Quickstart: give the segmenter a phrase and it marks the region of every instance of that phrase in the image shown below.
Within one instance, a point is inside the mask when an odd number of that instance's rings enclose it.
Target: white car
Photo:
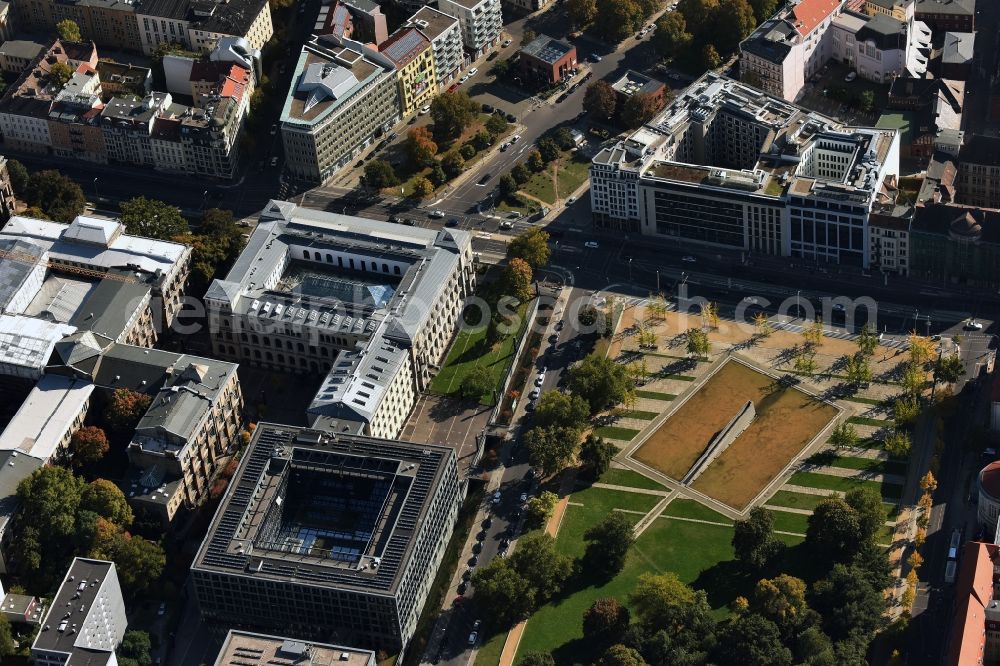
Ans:
[[[436,219],[440,219],[445,217],[445,215],[442,211],[438,210],[433,210],[429,215],[429,217]]]
[[[573,196],[571,196],[565,201],[566,205],[571,205],[577,201],[577,197]]]
[[[743,302],[748,304],[752,304],[756,305],[759,304],[757,297],[751,296],[747,296],[743,298]]]
[[[530,392],[529,397],[532,400],[536,400],[540,395],[540,390],[539,388],[535,388]]]
[[[419,110],[419,115],[426,115],[430,110],[430,105],[426,105]]]
[[[484,232],[479,234],[479,238],[480,238],[484,240],[490,240],[492,239],[492,235],[490,233]]]
[[[511,137],[509,141],[509,145],[513,145],[515,143],[520,140],[521,136],[517,134],[516,134]]]
[[[971,319],[966,325],[966,330],[976,330],[978,331],[983,329],[983,324],[975,319]]]
[[[508,39],[507,39],[502,42],[502,48],[506,48],[510,46],[512,44],[512,40]]]
[[[475,76],[478,72],[478,68],[474,67],[469,70],[468,69],[467,76],[470,77]]]
[[[528,498],[528,494],[523,492],[520,496],[520,501],[522,504],[526,502]]]
[[[697,259],[693,256],[687,255],[682,257],[682,261],[688,263],[696,263]]]
[[[588,241],[584,244],[586,248],[591,249],[597,249],[600,247],[599,246],[598,242],[594,241]]]
[[[494,493],[492,500],[492,504],[499,504],[501,500],[501,493],[499,490]]]
[[[851,71],[846,75],[844,80],[847,82],[851,82],[855,80],[857,78],[857,74],[855,71]]]
[[[459,84],[463,84],[469,79],[469,75],[467,74],[461,77],[459,81]]]
[[[471,645],[475,645],[478,639],[478,632],[474,631],[469,635],[468,642],[468,643],[471,647]]]
[[[539,374],[536,378],[535,383],[535,385],[540,387],[543,383],[545,378],[544,372],[543,374]]]

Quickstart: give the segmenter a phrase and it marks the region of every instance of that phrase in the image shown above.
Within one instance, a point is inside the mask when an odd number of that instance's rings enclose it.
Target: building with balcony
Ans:
[[[503,25],[500,0],[438,0],[438,9],[442,12],[458,19],[462,29],[463,46],[473,59],[479,58],[500,42]]]
[[[305,183],[322,183],[353,162],[362,151],[390,130],[401,118],[400,91],[394,64],[383,54],[348,40],[341,41],[329,35],[314,38],[303,47],[295,67],[280,118],[286,170],[294,178]]]
[[[439,88],[447,86],[457,78],[465,59],[463,47],[461,26],[458,19],[428,6],[420,8],[409,20],[406,25],[420,31],[432,44],[435,76]]]
[[[434,51],[430,40],[414,27],[404,27],[392,34],[386,41],[379,45],[379,51],[393,63],[399,88],[401,116],[410,116],[429,103],[437,93],[437,83],[435,73]]]
[[[262,423],[257,427],[191,567],[191,580],[201,612],[209,626],[296,636],[297,640],[322,640],[381,649],[393,654],[404,649],[412,636],[454,526],[462,500],[455,455],[451,448],[350,435],[330,429],[306,429]]]
[[[271,369],[326,377],[308,412],[312,423],[326,419],[361,423],[364,434],[380,437],[397,437],[420,391],[424,390],[443,359],[459,321],[463,300],[472,293],[475,282],[469,233],[451,229],[435,231],[301,208],[286,202],[270,201],[245,249],[224,280],[215,280],[205,296],[215,356]]]
[[[898,176],[899,134],[894,130],[845,126],[753,88],[710,72],[702,76],[644,127],[593,157],[590,173],[592,208],[595,224],[661,237],[751,252],[868,267],[870,260],[868,217],[874,205],[889,199],[882,186],[888,176]]]

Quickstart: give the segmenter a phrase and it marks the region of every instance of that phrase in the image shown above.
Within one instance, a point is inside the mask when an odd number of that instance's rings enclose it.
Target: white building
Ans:
[[[465,58],[463,49],[462,30],[458,19],[428,6],[424,6],[409,19],[407,26],[415,27],[432,43],[435,74],[439,88],[446,87],[457,77]]]
[[[41,377],[55,347],[56,343],[77,330],[74,326],[47,321],[31,317],[0,315],[0,376],[4,376],[35,380]]]
[[[73,560],[32,645],[31,654],[33,662],[39,666],[66,666],[74,664],[100,664],[104,666],[115,666],[117,662],[114,652],[121,645],[127,626],[124,602],[115,563],[78,557]]]
[[[0,435],[0,452],[14,452],[18,455],[30,456],[46,464],[64,455],[73,434],[82,427],[94,388],[93,383],[56,375],[46,375],[39,380],[10,422]]]
[[[901,74],[920,75],[926,72],[931,37],[930,30],[920,22],[905,23],[882,13],[869,17],[851,12],[844,12],[835,18],[829,32],[832,49],[831,57],[856,71],[859,77],[877,83],[888,83]]]
[[[438,7],[440,11],[458,19],[462,29],[462,36],[464,47],[475,59],[487,53],[491,47],[499,43],[503,26],[500,0],[439,0]]]
[[[677,97],[664,111],[625,140],[601,151],[593,158],[590,175],[592,212],[597,225],[639,232],[648,235],[746,251],[867,267],[870,261],[868,215],[879,198],[884,178],[898,174],[899,138],[897,131],[846,126],[732,80],[708,72]]]

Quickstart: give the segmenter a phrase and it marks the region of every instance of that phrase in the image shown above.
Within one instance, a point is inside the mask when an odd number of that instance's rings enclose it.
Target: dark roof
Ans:
[[[884,14],[879,13],[869,19],[864,26],[856,34],[856,42],[861,43],[868,41],[873,41],[878,49],[884,51],[894,49],[905,49],[907,38],[907,29],[906,24],[899,20]]]
[[[991,136],[975,135],[966,137],[959,154],[960,163],[967,163],[981,165],[1000,166],[1000,138]]]
[[[31,648],[41,650],[73,653],[79,650],[75,645],[78,640],[82,640],[84,635],[92,634],[97,641],[109,639],[106,635],[102,636],[99,632],[83,632],[84,622],[90,615],[94,603],[110,575],[116,575],[114,562],[82,558],[75,558],[72,563],[60,587],[52,601],[49,612],[43,622],[43,628],[38,634]],[[69,622],[77,625],[77,631],[59,630],[60,624],[68,620],[63,618],[67,608],[71,608],[72,612]],[[95,653],[102,652],[113,653],[113,649],[105,651],[95,646],[86,652]]]
[[[267,0],[229,0],[225,2],[216,2],[212,0],[142,0],[136,11],[137,14],[189,21],[197,29],[224,34],[239,36],[245,36],[253,22],[267,4]]]
[[[889,108],[911,108],[915,101],[918,106],[934,107],[938,95],[943,96],[948,102],[956,113],[961,113],[962,106],[953,89],[947,80],[920,78],[908,76],[898,76],[891,82],[889,93]]]
[[[796,29],[787,21],[782,19],[766,22],[756,31],[740,44],[740,49],[774,63],[779,64],[783,63],[790,51],[796,35]]]
[[[914,211],[913,207],[901,205],[883,205],[874,207],[872,211],[869,215],[869,222],[870,226],[880,228],[907,231],[910,226]]]
[[[528,55],[534,58],[553,65],[567,54],[575,50],[575,46],[566,42],[544,35],[540,35],[534,40],[520,49],[521,55]]]
[[[990,243],[1000,243],[1000,211],[952,204],[938,204],[930,203],[917,208],[911,231]]]
[[[942,14],[973,15],[975,12],[975,6],[976,0],[916,0],[915,10],[916,14]]]
[[[96,288],[92,290],[77,312],[68,323],[80,329],[93,331],[113,340],[117,340],[121,336],[140,303],[144,301],[150,292],[149,284],[127,283],[115,280],[106,279],[100,281]]]

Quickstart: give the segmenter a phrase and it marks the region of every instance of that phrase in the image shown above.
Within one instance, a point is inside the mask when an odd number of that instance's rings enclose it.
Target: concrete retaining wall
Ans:
[[[743,432],[751,423],[757,414],[753,402],[748,400],[741,410],[734,416],[728,424],[713,437],[705,451],[694,464],[682,481],[686,485],[692,484],[704,470],[722,454]]]

